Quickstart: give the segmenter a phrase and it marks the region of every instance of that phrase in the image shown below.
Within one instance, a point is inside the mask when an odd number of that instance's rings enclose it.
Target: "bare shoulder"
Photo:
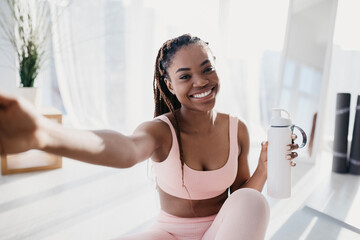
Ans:
[[[140,139],[145,139],[148,145],[154,146],[154,150],[152,152],[150,157],[156,162],[160,162],[165,159],[167,155],[170,150],[172,142],[172,136],[170,127],[167,123],[157,118],[153,119],[153,120],[145,122],[139,125],[136,129],[133,134],[133,138]]]
[[[228,126],[229,120],[231,115],[230,115],[226,113],[217,112],[216,115],[216,119],[218,120],[215,120],[223,126]]]
[[[134,135],[138,135],[145,134],[150,135],[157,139],[161,139],[165,137],[165,138],[169,136],[171,137],[171,132],[169,128],[168,124],[163,121],[159,119],[155,118],[155,119],[148,121],[144,122],[137,127],[134,132]]]
[[[244,132],[246,135],[248,131],[247,129],[246,122],[242,119],[237,118],[239,117],[235,117],[237,119],[238,129],[238,136],[241,137],[240,135],[244,135]],[[224,122],[227,122],[230,117],[234,117],[235,116],[229,115],[231,114],[221,113],[217,113],[219,119]]]
[[[249,132],[245,121],[241,119],[238,119],[238,142],[240,151],[239,151],[241,155],[247,156],[247,155],[249,151],[250,140],[249,136]]]
[[[245,121],[242,119],[237,118],[237,122],[238,126],[237,135],[239,149],[239,153],[247,153],[249,148],[249,134],[247,126]]]
[[[248,135],[248,129],[245,121],[241,119],[238,118],[238,136],[240,137],[245,135],[243,134]]]

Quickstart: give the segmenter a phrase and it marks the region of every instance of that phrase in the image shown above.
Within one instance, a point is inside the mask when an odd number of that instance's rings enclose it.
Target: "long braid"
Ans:
[[[159,51],[155,67],[155,71],[153,84],[155,105],[155,110],[154,117],[156,117],[167,112],[171,112],[173,114],[175,121],[175,126],[174,126],[179,146],[180,159],[181,163],[182,173],[182,185],[185,186],[184,181],[184,162],[182,145],[180,133],[180,128],[178,120],[176,116],[175,110],[181,107],[180,103],[174,95],[170,93],[168,89],[164,80],[166,73],[161,68],[160,62],[164,60],[164,47],[168,47],[168,40]]]
[[[155,106],[154,117],[161,115],[170,111],[175,119],[174,126],[179,147],[182,175],[182,186],[185,188],[191,200],[190,194],[185,184],[184,179],[184,160],[182,144],[180,133],[180,125],[178,119],[176,115],[176,110],[181,107],[181,103],[178,101],[177,97],[170,92],[165,82],[165,78],[170,79],[168,74],[167,69],[171,64],[172,59],[175,54],[181,47],[196,43],[199,43],[207,45],[207,43],[202,41],[200,38],[194,37],[188,34],[185,34],[175,38],[167,41],[163,44],[158,53],[156,60],[155,67],[153,84],[154,98]],[[192,211],[196,217],[191,201],[190,202]]]

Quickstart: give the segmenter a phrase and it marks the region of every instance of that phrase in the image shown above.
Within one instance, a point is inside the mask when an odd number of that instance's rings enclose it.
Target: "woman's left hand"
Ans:
[[[261,143],[261,150],[259,158],[259,160],[257,168],[259,170],[265,174],[267,174],[267,157],[268,141],[265,141]],[[289,144],[288,146],[287,144],[289,153],[286,156],[287,160],[291,161],[289,163],[292,167],[296,166],[296,162],[293,160],[299,155],[293,150],[297,150],[299,147],[299,145],[295,143],[293,144]],[[293,133],[291,137],[293,141],[294,140],[297,138],[297,135]]]
[[[293,151],[293,150],[297,150],[299,147],[299,145],[295,143],[291,144],[286,145],[288,146],[288,148],[289,154],[287,154],[286,159],[290,161],[290,165],[293,167],[297,166],[296,165],[296,162],[294,160],[297,156],[298,158],[298,153]],[[297,136],[296,134],[292,134],[291,138],[293,139],[291,140],[296,140]]]

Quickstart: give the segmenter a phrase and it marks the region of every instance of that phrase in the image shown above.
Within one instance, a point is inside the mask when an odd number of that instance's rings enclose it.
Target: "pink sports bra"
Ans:
[[[163,115],[156,117],[165,122],[169,125],[172,135],[172,145],[167,158],[161,162],[152,161],[153,167],[156,177],[157,185],[164,191],[169,194],[179,198],[195,200],[207,199],[215,197],[223,193],[226,189],[232,185],[236,178],[238,166],[238,146],[237,135],[238,121],[236,117],[229,116],[229,128],[230,150],[227,162],[224,166],[216,170],[204,171],[195,170],[184,164],[184,181],[186,188],[182,185],[182,174],[178,143],[175,130],[170,121],[166,116]]]

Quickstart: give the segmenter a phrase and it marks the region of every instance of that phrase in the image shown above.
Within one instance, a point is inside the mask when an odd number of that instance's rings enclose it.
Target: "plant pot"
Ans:
[[[39,89],[38,87],[18,87],[17,90],[17,94],[22,97],[29,101],[30,102],[34,105],[37,106],[38,99],[38,95]]]

